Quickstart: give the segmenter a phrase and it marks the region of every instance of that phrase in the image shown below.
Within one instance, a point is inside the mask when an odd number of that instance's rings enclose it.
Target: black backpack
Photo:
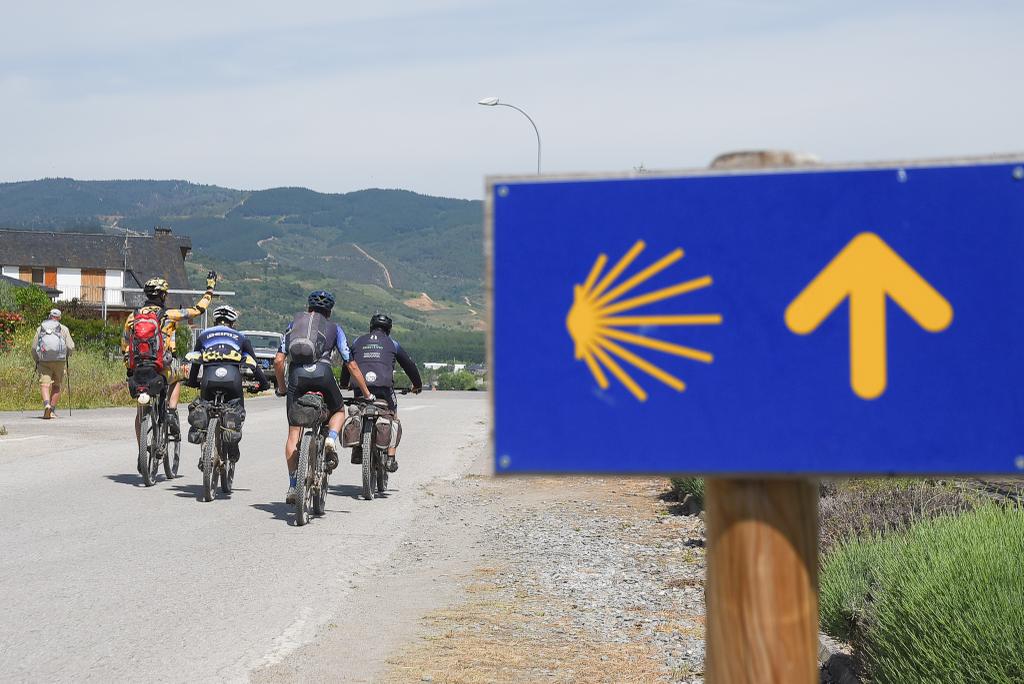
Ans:
[[[290,329],[286,336],[285,347],[290,361],[299,364],[311,364],[324,357],[328,350],[328,339],[329,321],[321,314],[317,312],[302,312],[295,315]]]

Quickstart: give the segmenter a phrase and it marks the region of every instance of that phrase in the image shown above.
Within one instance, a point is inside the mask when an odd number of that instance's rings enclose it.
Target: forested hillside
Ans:
[[[225,287],[239,293],[232,303],[247,311],[246,326],[278,329],[313,286],[332,289],[340,296],[339,315],[359,328],[373,311],[387,311],[396,318],[396,330],[424,344],[431,356],[483,360],[483,304],[482,205],[479,201],[432,197],[404,190],[371,189],[341,194],[323,194],[304,188],[280,188],[258,191],[244,191],[179,181],[79,181],[67,178],[0,184],[0,227],[96,232],[149,231],[157,224],[192,237],[191,273],[213,266],[226,275]]]

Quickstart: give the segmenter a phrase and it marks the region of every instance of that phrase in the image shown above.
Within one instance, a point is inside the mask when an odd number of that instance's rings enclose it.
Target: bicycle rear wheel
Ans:
[[[374,428],[373,421],[363,420],[363,431],[361,445],[363,457],[362,462],[362,481],[363,499],[370,500],[374,499],[375,483],[375,469],[373,464],[375,447],[373,443],[373,436]]]
[[[316,458],[315,466],[313,469],[313,476],[317,484],[313,493],[312,500],[312,510],[317,515],[323,515],[326,508],[326,496],[329,476],[324,465],[323,458]],[[314,441],[313,449],[315,454],[323,454],[323,441],[319,438]]]
[[[149,487],[155,485],[155,478],[150,462],[151,451],[155,449],[156,433],[152,413],[148,407],[140,407],[140,425],[138,445],[138,453],[137,468],[142,478],[145,486]]]
[[[209,421],[207,433],[202,449],[203,495],[204,501],[209,502],[213,500],[216,493],[218,475],[216,445],[216,439],[218,418],[214,418]]]
[[[311,501],[313,480],[311,451],[315,448],[315,442],[312,430],[305,430],[301,439],[299,450],[299,459],[296,471],[296,495],[295,499],[296,521],[296,526],[304,526],[308,521],[308,515]]]

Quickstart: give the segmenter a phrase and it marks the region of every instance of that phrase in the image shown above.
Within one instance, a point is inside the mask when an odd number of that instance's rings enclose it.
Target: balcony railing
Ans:
[[[60,285],[55,288],[62,292],[56,297],[56,301],[69,301],[77,299],[81,302],[103,308],[110,306],[119,307],[136,307],[141,305],[143,298],[141,292],[127,292],[121,288],[111,288],[95,285]]]

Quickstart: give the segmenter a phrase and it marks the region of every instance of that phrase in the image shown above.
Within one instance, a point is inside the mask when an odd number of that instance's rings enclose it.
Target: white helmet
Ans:
[[[228,305],[221,305],[212,311],[213,319],[215,324],[222,321],[232,326],[237,320],[239,316],[238,312],[232,307]]]

